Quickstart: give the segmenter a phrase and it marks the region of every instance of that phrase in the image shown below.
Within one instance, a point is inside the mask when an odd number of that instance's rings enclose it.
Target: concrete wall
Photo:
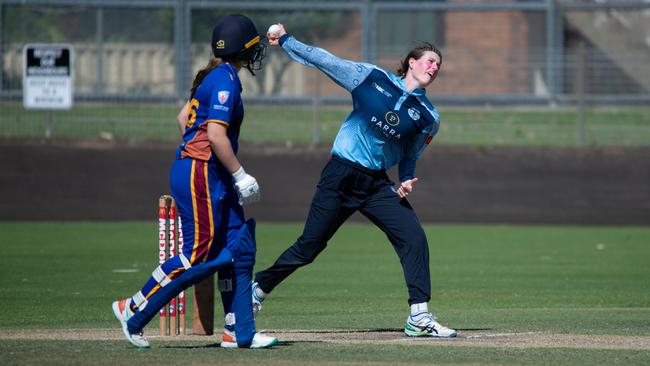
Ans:
[[[486,223],[521,223],[650,225],[650,149],[592,148],[578,149],[529,149],[507,148],[481,149],[432,145],[425,153],[418,166],[417,175],[420,179],[410,200],[423,222]],[[168,171],[174,155],[175,146],[142,146],[138,147],[90,146],[1,142],[0,147],[0,220],[156,220],[158,195],[168,192]],[[247,215],[262,221],[303,221],[321,171],[329,156],[328,149],[292,151],[243,146],[239,156],[249,172],[259,179],[264,200],[247,208]],[[353,219],[365,221],[363,217]]]

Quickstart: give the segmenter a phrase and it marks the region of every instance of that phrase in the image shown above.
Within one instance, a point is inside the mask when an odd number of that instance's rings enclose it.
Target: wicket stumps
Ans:
[[[182,253],[183,245],[183,236],[181,220],[174,198],[169,195],[162,195],[159,200],[159,263],[161,264],[178,253]],[[194,286],[194,292],[192,330],[192,335],[212,335],[214,331],[214,275]],[[160,336],[166,336],[185,335],[186,294],[184,290],[177,297],[170,300],[169,304],[162,308],[159,313],[160,321]]]
[[[174,198],[168,195],[162,195],[159,200],[159,263],[161,264],[178,253],[182,253],[183,243],[183,234],[177,207]],[[180,291],[178,298],[174,298],[165,306],[159,311],[160,323],[160,335],[164,336],[168,335],[173,336],[186,334],[185,325],[185,316],[186,310],[185,291]]]

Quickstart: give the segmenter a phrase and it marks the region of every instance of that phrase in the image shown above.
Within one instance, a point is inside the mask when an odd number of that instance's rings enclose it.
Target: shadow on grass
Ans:
[[[331,329],[329,330],[325,329],[297,330],[265,330],[264,332],[269,334],[276,333],[289,333],[320,334],[324,334],[365,333],[400,333],[404,332],[404,328],[374,328],[370,329]],[[454,328],[458,331],[493,331],[493,328]]]
[[[221,348],[219,343],[211,343],[213,344],[197,345],[162,345],[156,348],[180,349],[202,349],[217,348]]]
[[[494,331],[494,329],[492,328],[453,328],[456,329],[458,331]]]
[[[214,344],[196,345],[164,345],[156,348],[177,349],[204,349],[221,348],[219,343],[212,343]],[[275,349],[281,347],[285,347],[300,343],[300,344],[309,343],[324,343],[321,341],[301,340],[299,341],[280,341],[275,345],[271,347],[264,349]],[[226,351],[233,350],[232,348],[223,348],[225,352]]]

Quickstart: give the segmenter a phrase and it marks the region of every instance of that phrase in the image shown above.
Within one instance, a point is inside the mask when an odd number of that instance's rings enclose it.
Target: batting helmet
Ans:
[[[214,56],[224,59],[241,60],[248,61],[247,68],[251,71],[261,69],[262,59],[265,57],[266,45],[262,42],[265,38],[257,32],[256,28],[252,21],[246,16],[238,14],[223,16],[213,28],[211,45]]]

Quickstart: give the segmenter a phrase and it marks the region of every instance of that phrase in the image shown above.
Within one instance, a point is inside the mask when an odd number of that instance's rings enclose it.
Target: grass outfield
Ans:
[[[157,264],[157,223],[24,223],[0,222],[0,243],[2,250],[0,333],[0,364],[207,364],[322,365],[345,364],[419,364],[423,363],[481,365],[580,365],[607,364],[648,365],[650,356],[650,227],[638,227],[427,225],[426,230],[430,241],[433,296],[430,306],[442,323],[460,330],[459,340],[408,341],[398,333],[407,315],[406,292],[398,260],[381,232],[372,225],[345,224],[314,264],[296,272],[271,295],[258,319],[257,328],[282,333],[281,344],[270,350],[222,350],[215,345],[219,337],[187,337],[178,340],[151,338],[151,350],[135,350],[119,337],[119,328],[110,311],[111,301],[137,291]],[[267,266],[298,236],[302,226],[293,224],[259,224],[257,270]],[[350,340],[319,341],[322,332],[345,333]],[[474,335],[513,335],[501,342],[487,342]],[[516,343],[532,335],[544,336],[552,341]],[[392,338],[385,342],[364,330],[383,331]],[[157,321],[153,321],[146,334],[157,335]],[[306,337],[299,339],[289,331],[301,330],[307,331]],[[554,344],[553,339],[574,340]],[[216,319],[217,333],[221,323]]]
[[[578,131],[577,127],[578,115],[574,109],[562,108],[448,108],[440,107],[442,123],[435,142],[440,144],[543,146],[576,146]],[[69,111],[55,111],[51,113],[53,123],[52,136],[58,139],[88,139],[111,138],[124,141],[178,141],[178,131],[175,120],[180,106],[151,104],[79,104]],[[259,106],[246,106],[246,114],[241,140],[251,143],[285,145],[301,145],[311,143],[314,130],[318,131],[321,144],[329,145],[337,133],[341,123],[350,111],[350,107],[324,107],[317,116],[319,123],[318,128],[313,127],[315,115],[311,106],[302,107],[289,105]],[[585,113],[585,145],[646,146],[650,143],[650,108],[636,107],[618,108],[590,108]],[[25,110],[19,103],[0,104],[0,116],[2,120],[0,138],[18,139],[22,138],[43,139],[48,119],[48,111]]]

